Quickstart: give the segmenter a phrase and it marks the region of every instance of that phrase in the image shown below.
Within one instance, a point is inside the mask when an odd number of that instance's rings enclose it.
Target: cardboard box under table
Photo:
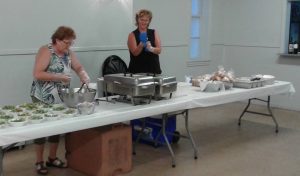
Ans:
[[[70,133],[66,135],[66,159],[67,159],[69,168],[76,170],[89,176],[108,176],[115,175],[121,173],[125,173],[131,171],[132,167],[132,148],[131,127],[126,125],[120,125],[116,126],[112,125],[100,127]]]

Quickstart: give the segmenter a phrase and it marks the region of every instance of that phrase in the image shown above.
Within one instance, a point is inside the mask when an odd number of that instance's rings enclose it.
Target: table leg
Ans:
[[[249,99],[248,102],[247,106],[245,107],[243,111],[238,120],[238,124],[240,127],[241,123],[241,120],[244,115],[247,111],[251,103],[251,99]]]
[[[172,159],[172,167],[175,167],[176,165],[175,160],[175,156],[171,146],[168,140],[166,133],[166,123],[168,116],[168,114],[163,114],[162,121],[162,133],[166,143],[171,155]]]
[[[249,113],[261,115],[266,116],[270,116],[275,124],[275,131],[277,134],[279,130],[279,126],[276,119],[273,114],[270,106],[270,97],[269,95],[267,100],[265,100],[257,98],[253,98],[248,100],[248,104],[247,105],[240,116],[238,122],[239,127],[241,124],[241,119],[244,115],[245,113]],[[262,113],[248,110],[248,109],[250,105],[252,100],[256,100],[260,101],[268,103],[267,104],[268,113]]]
[[[0,176],[3,176],[3,162],[4,154],[4,150],[1,146],[0,149]]]
[[[163,130],[162,126],[159,131],[154,140],[154,147],[158,147],[158,141],[160,136],[161,136]]]
[[[172,167],[176,167],[175,155],[167,136],[167,132],[168,134],[170,133],[166,131],[166,125],[169,117],[173,117],[175,115],[182,115],[185,119],[185,126],[188,136],[177,134],[172,133],[171,135],[177,135],[177,136],[186,138],[190,140],[192,144],[192,146],[194,150],[194,159],[197,159],[198,157],[198,152],[197,147],[191,133],[189,129],[188,116],[189,118],[188,111],[189,110],[183,110],[179,112],[167,113],[166,113],[162,115],[162,123],[160,124],[150,122],[146,122],[146,118],[142,118],[141,130],[139,131],[136,139],[134,143],[133,144],[133,154],[136,154],[136,145],[139,141],[144,130],[146,126],[146,123],[148,123],[159,126],[161,127],[159,132],[153,141],[154,142],[154,146],[157,146],[159,142],[158,140],[160,135],[162,134],[165,142],[171,155],[172,161]]]
[[[140,131],[138,131],[138,134],[136,139],[133,144],[133,153],[135,156],[136,152],[136,146],[142,136],[146,126],[146,118],[142,118],[141,120],[142,122],[142,126]]]
[[[188,110],[186,110],[185,115],[185,127],[188,134],[190,140],[192,144],[194,151],[194,159],[197,159],[198,157],[198,152],[197,147],[193,138],[189,130],[188,119],[189,115],[188,114]]]
[[[279,126],[276,119],[273,114],[270,106],[270,96],[268,96],[268,103],[267,101],[268,105],[267,105],[269,113],[272,118],[274,122],[276,127],[275,126],[276,130],[276,133],[278,133],[278,130]]]

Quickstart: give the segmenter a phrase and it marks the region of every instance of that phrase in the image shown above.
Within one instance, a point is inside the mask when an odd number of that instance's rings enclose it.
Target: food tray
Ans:
[[[206,92],[217,92],[222,90],[224,86],[222,82],[218,81],[213,81],[215,82],[210,82],[207,84],[206,85],[203,91]],[[201,86],[200,87],[201,89]]]
[[[231,89],[233,86],[233,82],[223,81],[221,82],[224,84],[225,90]]]
[[[265,80],[259,80],[251,81],[250,78],[239,78],[241,79],[237,79],[233,81],[233,87],[242,88],[250,89],[251,88],[261,87],[265,85]]]

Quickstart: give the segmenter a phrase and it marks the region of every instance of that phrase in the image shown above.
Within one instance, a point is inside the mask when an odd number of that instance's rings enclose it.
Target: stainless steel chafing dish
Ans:
[[[171,76],[159,75],[148,73],[139,73],[136,75],[152,76],[154,76],[153,77],[155,84],[155,91],[154,98],[157,100],[163,99],[168,93],[170,99],[172,97],[172,93],[176,91],[177,89],[177,83],[176,78],[175,76]]]
[[[150,98],[148,103],[150,103],[152,95],[153,97],[155,93],[155,85],[154,78],[151,76],[142,75],[126,73],[119,73],[117,74],[109,74],[104,76],[104,91],[107,96],[107,92],[114,94],[123,95],[127,96],[128,94],[131,98],[132,103],[135,104],[135,103],[134,99],[137,98],[142,97],[146,97]]]
[[[177,84],[176,77],[172,76],[154,76],[154,81],[156,82],[155,93],[155,99],[161,99],[164,95],[169,94],[169,98],[173,97],[172,96],[172,92],[175,92],[177,89]]]

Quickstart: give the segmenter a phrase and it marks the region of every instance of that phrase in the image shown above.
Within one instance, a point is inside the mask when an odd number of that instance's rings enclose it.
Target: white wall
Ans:
[[[238,76],[245,76],[258,73],[275,75],[278,79],[290,81],[294,84],[297,91],[300,86],[299,81],[296,77],[300,62],[300,58],[280,58],[277,54],[283,50],[285,16],[286,0],[211,0],[210,35],[210,49],[209,62],[201,66],[188,67],[187,63],[189,59],[188,41],[190,8],[190,2],[179,0],[166,0],[158,1],[140,0],[136,1],[130,0],[114,1],[114,3],[125,3],[127,4],[111,4],[109,0],[103,0],[73,1],[92,11],[87,11],[83,8],[78,8],[73,11],[74,5],[70,9],[62,8],[49,8],[45,14],[43,10],[39,10],[40,16],[37,16],[35,10],[40,8],[36,5],[52,7],[58,3],[54,1],[44,1],[30,0],[31,3],[24,3],[20,6],[12,7],[16,0],[1,0],[0,5],[0,20],[1,24],[0,33],[1,37],[0,58],[0,105],[9,104],[18,104],[29,101],[29,92],[32,79],[32,71],[35,53],[39,46],[48,42],[50,35],[57,25],[63,23],[56,13],[56,18],[51,18],[52,12],[61,12],[66,10],[68,14],[62,19],[67,20],[73,16],[80,16],[80,20],[73,23],[77,30],[78,36],[77,43],[74,48],[82,63],[88,71],[94,82],[99,74],[99,68],[106,57],[112,54],[120,55],[128,64],[129,56],[126,44],[128,33],[135,29],[134,22],[134,15],[137,10],[144,8],[152,10],[154,17],[150,27],[158,30],[162,40],[163,51],[160,56],[161,66],[165,75],[175,75],[178,80],[182,80],[186,74],[197,75],[214,72],[218,65],[224,65],[226,69],[233,68]],[[280,107],[299,110],[300,105],[300,92],[289,98],[275,95],[272,99],[272,105]],[[121,17],[118,10],[113,10],[114,5],[127,12]],[[74,76],[72,86],[79,86],[79,80]],[[3,23],[15,26],[12,30],[8,30]],[[90,22],[86,16],[95,15]],[[26,37],[18,44],[19,37]],[[111,11],[99,11],[105,7]],[[19,34],[21,30],[25,32],[24,36]],[[38,30],[37,25],[42,26],[42,30]],[[70,2],[66,0],[59,0],[65,3]],[[91,40],[91,35],[96,36]],[[114,30],[111,26],[119,29]],[[124,19],[120,23],[120,18]],[[22,23],[23,19],[27,23]],[[14,46],[10,41],[14,41]]]
[[[226,66],[227,69],[232,68],[235,70],[236,76],[248,76],[259,73],[264,74],[272,74],[279,80],[291,81],[294,84],[296,91],[299,89],[300,85],[299,79],[295,76],[298,75],[300,62],[300,58],[282,58],[277,55],[283,50],[284,44],[281,44],[286,40],[283,38],[285,31],[286,15],[285,13],[287,0],[226,0],[226,2],[222,0],[213,0],[212,39],[212,48],[220,58],[218,63]],[[273,96],[271,102],[274,106],[297,110],[300,110],[300,93],[296,92],[296,94],[291,97]]]
[[[0,39],[5,42],[0,43],[0,53],[19,50],[34,49],[46,42],[48,42],[53,32],[58,26],[63,25],[71,26],[76,31],[78,38],[76,45],[80,47],[103,46],[124,46],[126,43],[126,38],[127,32],[130,28],[132,12],[132,0],[113,1],[109,0],[74,0],[70,1],[66,0],[53,0],[49,1],[29,0],[24,1],[12,0],[0,0],[1,28]]]
[[[139,1],[127,0],[118,1],[104,0],[89,0],[85,1],[77,0],[72,1],[64,0],[45,1],[31,0],[24,2],[20,2],[16,0],[2,0],[0,3],[0,20],[1,24],[0,33],[1,38],[0,49],[0,82],[0,105],[11,104],[18,104],[31,101],[29,96],[30,86],[32,82],[32,71],[36,52],[41,45],[48,43],[52,32],[60,25],[68,25],[74,28],[77,34],[77,38],[76,43],[73,49],[88,72],[91,77],[92,81],[96,82],[102,63],[107,56],[114,54],[118,55],[129,64],[129,53],[126,45],[128,34],[135,29],[134,22],[134,15],[137,10],[141,8],[147,8],[153,11],[154,17],[151,26],[159,31],[162,41],[163,51],[160,56],[162,71],[167,75],[172,75],[176,76],[178,80],[183,80],[187,72],[186,62],[188,58],[188,53],[189,11],[190,5],[186,1],[178,0],[150,1],[143,0]],[[80,86],[78,78],[75,76],[72,77],[72,86]]]

